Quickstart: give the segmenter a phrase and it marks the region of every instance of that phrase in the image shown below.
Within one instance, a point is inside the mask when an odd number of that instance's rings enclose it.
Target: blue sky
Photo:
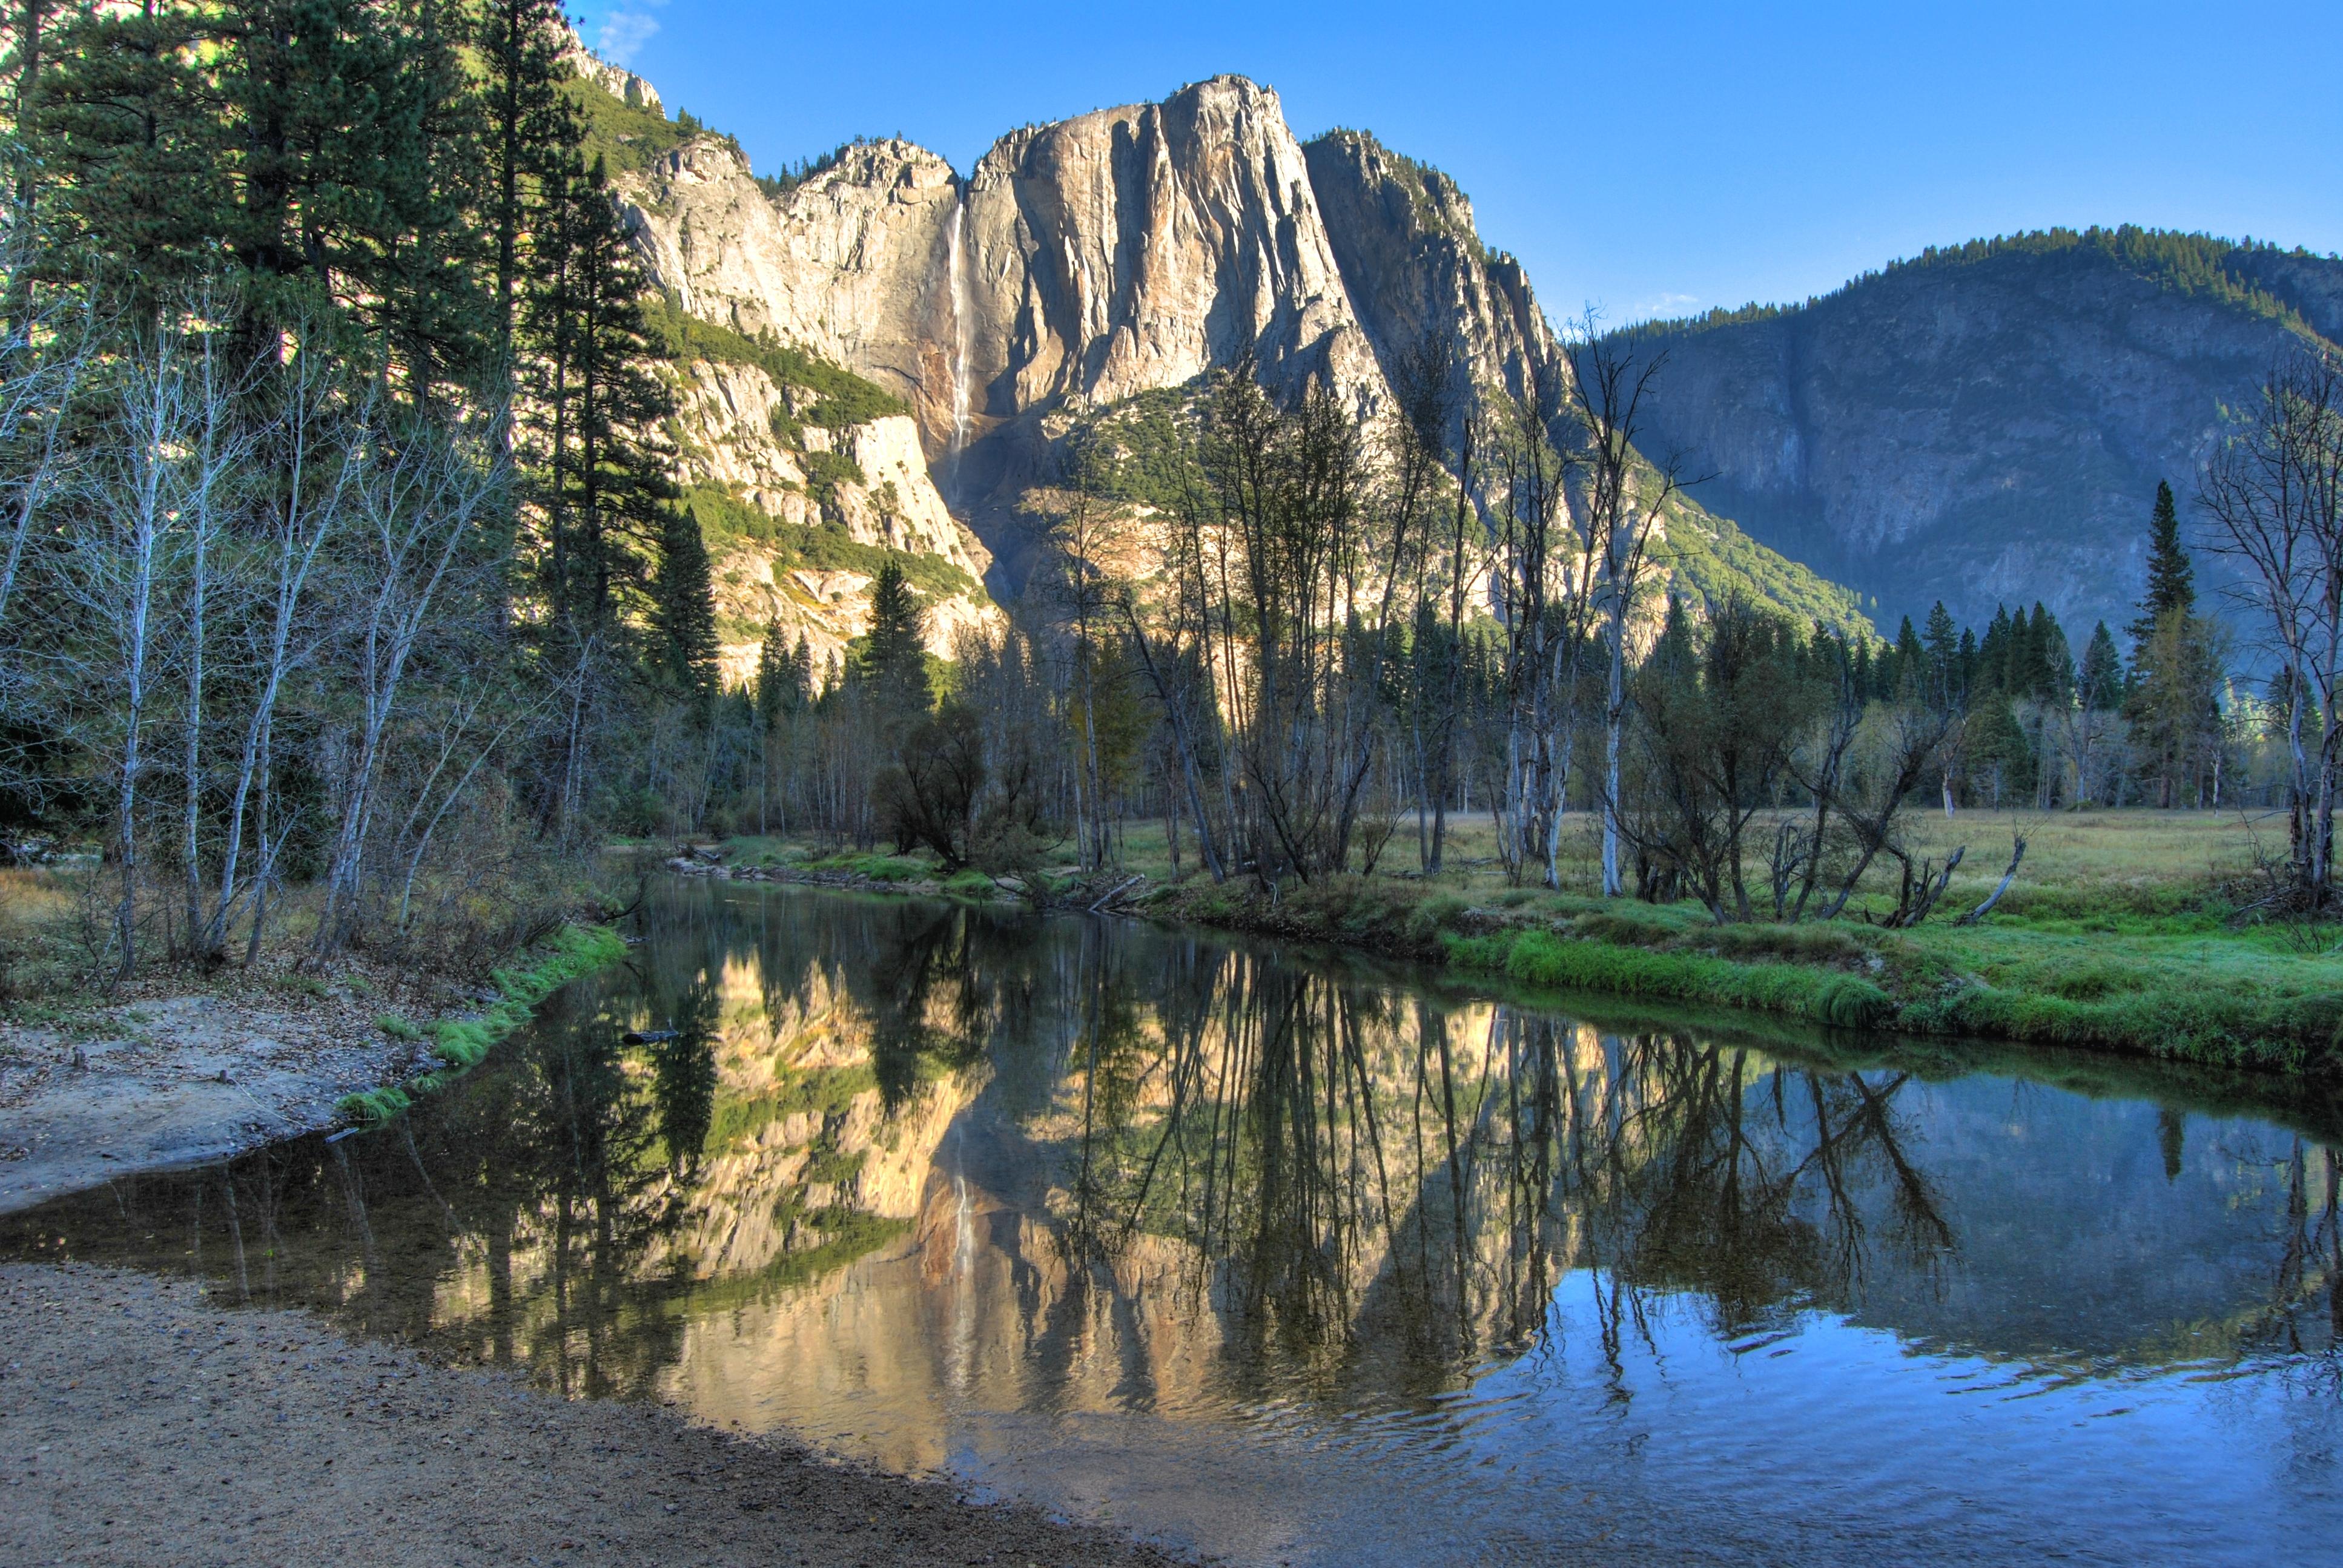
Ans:
[[[2255,5],[1887,1],[1868,5],[1580,4],[1443,5],[1166,3],[797,5],[747,0],[572,0],[588,41],[653,80],[667,100],[737,136],[760,168],[820,152],[855,134],[904,134],[968,169],[996,136],[1015,126],[1163,95],[1185,81],[1236,71],[1277,88],[1297,134],[1353,126],[1453,174],[1474,201],[1483,238],[1523,257],[1551,316],[1597,305],[1608,321],[1809,296],[1925,246],[2047,226],[2131,222],[2343,251],[2343,0]]]

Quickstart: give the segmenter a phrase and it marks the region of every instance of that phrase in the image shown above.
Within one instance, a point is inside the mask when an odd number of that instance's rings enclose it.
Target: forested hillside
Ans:
[[[1653,439],[1714,479],[1698,492],[1705,505],[1737,520],[1755,539],[1878,601],[1885,625],[1940,598],[1966,617],[1983,618],[1997,600],[2043,598],[2074,618],[2120,623],[2146,578],[2146,538],[2137,522],[2164,479],[2187,498],[2228,409],[2247,406],[2278,361],[2297,347],[2343,342],[2343,262],[2297,251],[2128,227],[2037,233],[1931,250],[1798,307],[1756,307],[1633,329],[1634,340],[1670,355],[1649,417]]]

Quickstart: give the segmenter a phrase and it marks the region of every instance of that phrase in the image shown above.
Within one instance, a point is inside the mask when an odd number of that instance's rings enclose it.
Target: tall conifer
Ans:
[[[754,689],[755,705],[761,728],[769,732],[778,725],[784,713],[791,710],[789,689],[790,670],[789,657],[779,618],[769,619],[760,644]]]
[[[883,716],[891,722],[923,717],[933,704],[925,656],[925,614],[898,564],[890,556],[881,566],[871,590],[872,620],[870,631],[856,643],[854,674],[867,687]]]
[[[715,696],[719,674],[719,648],[709,561],[698,518],[687,509],[671,508],[662,512],[659,562],[652,584],[652,619],[657,637],[656,659],[659,672],[673,689],[704,702]]]
[[[2180,540],[2175,500],[2168,483],[2159,480],[2151,518],[2151,535],[2147,588],[2139,606],[2140,615],[2127,630],[2136,647],[2153,637],[2157,618],[2170,611],[2193,615],[2196,598],[2193,581],[2193,566]]]

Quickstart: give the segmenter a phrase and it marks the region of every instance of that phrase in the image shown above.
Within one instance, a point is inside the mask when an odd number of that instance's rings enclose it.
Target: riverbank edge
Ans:
[[[1012,896],[1038,909],[1139,915],[1163,923],[1334,948],[1543,990],[1710,1006],[1790,1018],[1825,1028],[1974,1039],[2086,1050],[2294,1077],[2343,1078],[2343,990],[2275,1000],[2246,990],[2200,986],[2084,1000],[1992,985],[1914,947],[1906,935],[1839,922],[1677,930],[1589,910],[1560,920],[1473,904],[1453,894],[1392,880],[1348,877],[1271,893],[1233,883],[1149,885],[1145,879],[1101,876],[1056,885],[1037,878]],[[866,875],[675,859],[668,865],[679,873],[920,897],[966,896],[935,880],[874,879]],[[1760,957],[1731,957],[1704,948],[1731,939],[1726,931],[1793,950]],[[1827,958],[1797,958],[1800,945],[1825,950]]]
[[[1671,930],[1593,910],[1558,920],[1472,905],[1453,897],[1347,877],[1281,897],[1232,886],[1176,889],[1144,903],[1147,915],[1223,931],[1322,944],[1551,991],[1710,1006],[1792,1018],[1828,1029],[1996,1040],[2308,1078],[2343,1077],[2343,990],[2279,999],[2208,987],[2113,996],[2090,1001],[1996,986],[1953,970],[1899,933],[1843,924]],[[1824,949],[1828,958],[1723,956],[1713,945],[1736,939]]]
[[[423,1030],[438,1066],[400,1081],[344,1096],[335,1107],[344,1121],[358,1127],[383,1124],[479,1063],[496,1045],[534,1019],[538,1008],[558,988],[621,960],[628,950],[625,940],[611,927],[574,922],[564,926],[544,947],[518,964],[492,969],[490,978],[498,998],[476,1017],[442,1019]]]
[[[1179,1559],[1112,1526],[1059,1522],[1029,1503],[967,1501],[950,1479],[908,1477],[828,1457],[783,1437],[727,1431],[646,1401],[565,1398],[508,1370],[448,1365],[406,1346],[347,1332],[315,1311],[220,1305],[201,1282],[88,1264],[23,1261],[0,1264],[0,1422],[11,1434],[10,1506],[0,1509],[0,1559],[173,1568],[226,1561],[387,1563],[418,1567],[487,1560],[655,1564],[680,1562],[781,1562],[835,1568],[881,1561],[918,1568],[970,1563],[1168,1568]]]

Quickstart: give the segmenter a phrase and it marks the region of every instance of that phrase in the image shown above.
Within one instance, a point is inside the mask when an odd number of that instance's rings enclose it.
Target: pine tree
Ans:
[[[1959,689],[1959,636],[1955,621],[1940,599],[1932,607],[1921,641],[1926,652],[1926,694],[1931,702],[1946,707],[1957,703],[1962,694]]]
[[[816,688],[812,659],[805,634],[800,632],[789,655],[788,674],[790,690],[794,693],[795,704],[794,711],[802,711],[812,707],[820,694]]]
[[[591,168],[560,171],[548,182],[547,229],[536,247],[540,259],[530,327],[543,352],[532,367],[547,470],[545,571],[548,598],[575,635],[611,638],[644,575],[646,548],[657,539],[675,491],[664,426],[674,407],[658,342],[651,337],[640,308],[647,281],[598,158]]]
[[[488,188],[485,216],[492,260],[498,351],[509,361],[512,356],[531,230],[545,219],[548,182],[557,180],[581,138],[578,115],[560,89],[571,72],[562,57],[568,29],[558,0],[483,0],[474,18],[473,42],[481,64],[482,147]]]
[[[50,40],[53,63],[20,133],[25,136],[20,200],[40,186],[45,227],[55,246],[55,272],[61,276],[102,269],[141,315],[164,291],[198,273],[226,220],[229,196],[221,171],[229,156],[225,124],[206,106],[198,17],[187,9],[90,10],[61,22]]]
[[[871,589],[871,624],[870,631],[856,642],[853,674],[868,689],[884,720],[893,725],[926,716],[933,703],[924,654],[925,614],[899,566],[890,556],[881,566]]]
[[[2032,794],[2036,781],[2035,752],[2006,697],[1998,693],[1986,694],[1964,730],[1965,774],[1976,792],[1983,793],[1992,807],[1998,809],[2006,799],[2017,800]]]
[[[2159,481],[2151,519],[2151,535],[2147,590],[2139,605],[2140,615],[2127,630],[2136,648],[2152,638],[2157,618],[2171,611],[2193,615],[2196,599],[2193,582],[2193,566],[2180,540],[2174,497],[2167,482]]]
[[[668,508],[662,515],[659,562],[652,584],[652,611],[658,674],[673,689],[706,704],[717,691],[719,665],[710,564],[697,516],[680,508]]]
[[[789,688],[791,670],[790,656],[783,641],[781,626],[778,618],[769,620],[760,645],[754,688],[756,709],[761,728],[769,733],[777,727],[784,715],[792,710]]]
[[[2097,623],[2077,676],[2078,699],[2087,710],[2097,712],[2111,711],[2119,705],[2123,693],[2123,668],[2114,640],[2104,621]]]
[[[474,376],[484,359],[488,324],[468,211],[476,173],[469,88],[438,6],[391,6],[363,0],[221,0],[217,5],[91,8],[58,31],[31,135],[33,161],[51,186],[61,268],[100,273],[142,313],[174,288],[226,265],[239,286],[244,348],[257,357],[288,332],[398,375],[392,380],[419,402]]]
[[[1977,662],[1977,683],[1983,689],[2000,692],[2008,690],[2012,638],[2014,633],[2013,620],[2006,606],[1997,603],[1995,615],[1979,644]]]
[[[1925,679],[1926,662],[1926,649],[1907,614],[1902,619],[1894,647],[1881,661],[1879,671],[1882,697],[1892,700],[1907,694],[1917,695]]]
[[[2061,707],[2071,699],[2075,680],[2074,662],[2067,639],[2055,618],[2038,600],[2035,606],[2027,639],[2032,659],[2030,695],[2037,701]]]
[[[2194,614],[2193,567],[2179,539],[2177,515],[2168,485],[2160,483],[2152,519],[2148,580],[2138,617],[2127,629],[2133,644],[2122,710],[2132,724],[2142,771],[2158,807],[2177,806],[2186,781],[2200,775],[2221,744],[2217,696],[2220,676],[2216,628]]]

